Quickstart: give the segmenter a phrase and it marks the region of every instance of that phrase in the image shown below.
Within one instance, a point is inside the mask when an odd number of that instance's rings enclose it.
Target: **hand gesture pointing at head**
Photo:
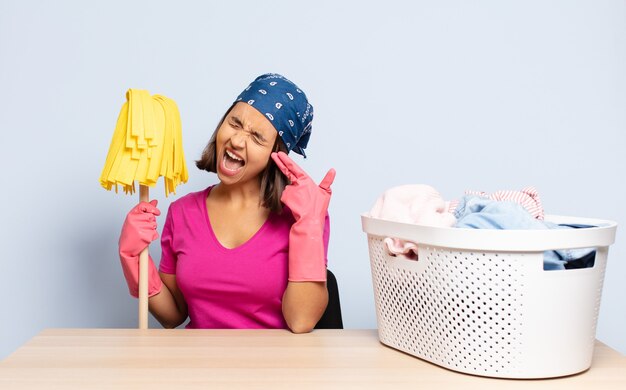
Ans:
[[[330,169],[318,186],[285,152],[272,153],[272,158],[284,175],[289,179],[290,183],[284,190],[281,198],[282,202],[290,208],[296,220],[297,221],[303,218],[313,218],[322,222],[325,217],[330,200],[332,192],[330,187],[334,180],[336,173],[334,169]],[[319,228],[324,228],[321,224]]]
[[[330,169],[318,186],[288,155],[282,152],[272,153],[271,157],[290,182],[283,192],[281,200],[291,211],[296,221],[292,226],[290,233],[289,266],[289,281],[326,281],[325,257],[322,239],[325,219],[332,192],[330,187],[334,180],[336,173],[334,169]]]

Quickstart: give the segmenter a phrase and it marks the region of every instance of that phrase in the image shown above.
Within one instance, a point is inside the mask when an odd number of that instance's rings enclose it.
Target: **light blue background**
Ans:
[[[350,328],[376,327],[368,252],[359,217],[385,189],[399,184],[424,183],[434,186],[449,200],[469,189],[491,191],[536,185],[548,213],[610,219],[626,223],[624,168],[626,164],[626,9],[624,1],[312,1],[242,1],[217,3],[148,1],[57,2],[0,0],[0,162],[2,169],[0,256],[0,358],[5,357],[45,327],[136,327],[136,301],[128,296],[116,251],[118,233],[126,213],[138,199],[104,191],[98,181],[125,91],[132,86],[176,99],[183,119],[184,145],[191,176],[176,196],[165,199],[162,183],[152,193],[163,209],[180,195],[204,188],[216,179],[193,166],[224,110],[251,79],[264,72],[279,72],[294,80],[305,90],[317,110],[307,160],[296,159],[318,181],[331,165],[338,171],[331,208],[332,226],[330,266],[339,279],[345,325]],[[626,246],[622,227],[610,252],[597,334],[599,339],[626,354]],[[150,250],[158,258],[158,244]]]

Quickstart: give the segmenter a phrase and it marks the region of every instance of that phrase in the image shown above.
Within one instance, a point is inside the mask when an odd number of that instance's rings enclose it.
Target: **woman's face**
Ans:
[[[277,136],[277,132],[269,120],[258,111],[246,103],[240,102],[234,105],[219,128],[216,136],[217,172],[220,181],[225,184],[243,183],[258,178],[268,164]]]

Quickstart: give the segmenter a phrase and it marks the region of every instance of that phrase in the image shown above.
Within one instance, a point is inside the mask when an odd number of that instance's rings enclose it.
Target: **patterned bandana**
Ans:
[[[293,151],[305,157],[304,149],[306,148],[311,133],[313,116],[313,107],[308,101],[306,95],[292,82],[280,74],[267,73],[258,77],[237,97],[236,102],[242,101],[246,102],[268,118],[284,142],[288,150]]]

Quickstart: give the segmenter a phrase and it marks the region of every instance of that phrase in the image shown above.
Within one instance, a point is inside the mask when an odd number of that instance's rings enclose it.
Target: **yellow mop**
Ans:
[[[182,144],[182,129],[179,111],[175,101],[161,95],[150,96],[147,90],[129,89],[125,96],[127,100],[122,107],[100,179],[100,184],[109,191],[114,187],[117,194],[119,185],[127,195],[135,192],[135,180],[139,183],[139,200],[149,202],[149,187],[155,186],[159,177],[163,175],[166,196],[175,192],[176,186],[189,180]],[[139,270],[139,329],[148,329],[148,247],[140,253]]]

